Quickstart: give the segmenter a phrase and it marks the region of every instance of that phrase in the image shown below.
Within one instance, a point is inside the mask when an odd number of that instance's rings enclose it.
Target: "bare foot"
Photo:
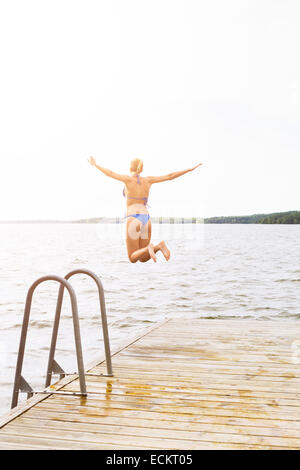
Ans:
[[[169,261],[170,257],[170,251],[166,245],[167,244],[163,241],[162,240],[159,244],[161,252],[162,252],[166,260]]]
[[[148,251],[151,258],[155,263],[157,260],[154,250],[154,248],[153,244],[149,244],[148,247]]]

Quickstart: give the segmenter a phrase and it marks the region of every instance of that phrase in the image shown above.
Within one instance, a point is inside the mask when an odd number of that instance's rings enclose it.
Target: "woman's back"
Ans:
[[[150,187],[151,187],[151,183],[147,177],[142,177],[138,175],[128,176],[125,182],[125,194],[127,201],[127,207],[128,207],[139,202],[143,203],[148,200]]]

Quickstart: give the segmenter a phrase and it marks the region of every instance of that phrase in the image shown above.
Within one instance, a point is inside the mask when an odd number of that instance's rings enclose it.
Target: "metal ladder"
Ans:
[[[18,403],[19,393],[27,393],[27,398],[32,397],[34,393],[57,394],[87,396],[85,375],[109,376],[113,376],[110,348],[107,322],[104,292],[102,284],[98,276],[90,270],[84,269],[77,269],[70,272],[63,278],[56,275],[52,275],[44,276],[38,279],[32,284],[27,293],[17,361],[11,407],[14,408]],[[49,280],[55,281],[60,284],[52,333],[45,385],[45,389],[40,391],[34,391],[22,375],[22,371],[25,347],[30,315],[33,294],[38,285]],[[95,282],[98,289],[101,315],[107,374],[85,374],[83,360],[77,301],[74,289],[68,279],[77,274],[85,274],[92,278]],[[66,287],[70,297],[71,303],[74,333],[80,389],[80,392],[72,392],[56,390],[46,390],[51,385],[52,374],[58,374],[61,379],[68,375],[74,375],[74,373],[66,373],[54,359],[64,292]]]

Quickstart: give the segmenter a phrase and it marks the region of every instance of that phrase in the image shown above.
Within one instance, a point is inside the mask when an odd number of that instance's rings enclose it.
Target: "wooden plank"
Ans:
[[[146,351],[154,346],[156,351],[162,351],[169,354],[177,354],[180,350],[186,353],[191,353],[191,355],[202,354],[207,351],[228,352],[244,352],[254,353],[260,352],[271,354],[276,354],[286,356],[290,356],[293,351],[291,342],[284,344],[259,344],[258,340],[256,341],[233,341],[226,343],[219,340],[204,340],[193,342],[186,339],[183,346],[179,343],[177,346],[172,344],[166,345],[166,337],[159,339],[155,338],[154,340],[145,339],[139,343],[128,348],[128,351],[135,350],[135,351],[140,350]]]
[[[249,333],[250,335],[256,332],[263,336],[264,334],[267,339],[269,333],[271,333],[284,336],[285,334],[292,335],[294,330],[300,330],[300,321],[276,325],[276,322],[271,321],[261,322],[256,321],[256,323],[261,325],[261,328],[254,325],[247,324],[247,320],[240,319],[242,320],[235,320],[233,324],[231,324],[226,320],[223,325],[221,320],[216,320],[215,322],[207,323],[203,320],[201,320],[196,324],[190,323],[190,319],[188,325],[184,325],[183,323],[176,325],[172,325],[172,321],[169,320],[167,325],[161,326],[163,327],[159,329],[158,336],[166,333],[179,332],[183,334],[187,334],[191,331],[195,331],[200,334],[204,334],[206,332],[215,332],[217,333],[221,331],[225,334],[232,334],[232,332],[237,332],[241,336],[245,336]],[[240,328],[241,321],[245,327]]]
[[[128,366],[141,365],[145,368],[149,369],[149,365],[151,362],[151,369],[168,370],[172,369],[181,371],[183,369],[193,373],[193,370],[197,371],[198,367],[199,361],[204,365],[215,367],[221,364],[229,369],[233,369],[238,363],[240,368],[244,366],[244,370],[252,367],[257,368],[257,364],[260,364],[260,368],[264,368],[268,369],[274,373],[283,372],[297,373],[299,375],[300,372],[299,365],[295,365],[290,362],[273,363],[271,360],[268,364],[261,361],[257,362],[253,361],[243,361],[238,358],[234,359],[230,358],[223,360],[216,359],[214,360],[200,357],[194,360],[189,359],[185,361],[182,359],[172,360],[172,358],[153,357],[138,355],[129,355],[123,354],[118,357],[117,364],[125,364]]]
[[[215,332],[218,328],[224,331],[231,330],[239,330],[242,334],[249,331],[261,331],[259,332],[276,331],[281,330],[290,332],[296,328],[300,328],[300,320],[295,318],[290,320],[287,319],[283,320],[271,320],[247,319],[243,318],[235,319],[207,319],[203,318],[197,319],[190,318],[186,323],[179,318],[169,319],[167,326],[163,324],[159,331],[169,331],[173,329],[181,330],[185,331],[192,330],[196,327],[201,331],[205,330],[208,331],[211,329]],[[240,328],[241,323],[243,323],[243,328]]]
[[[172,381],[179,377],[180,380],[192,382],[197,381],[206,374],[221,376],[225,378],[232,375],[241,376],[249,378],[258,377],[274,380],[278,379],[280,381],[287,379],[300,379],[300,373],[297,375],[296,371],[291,368],[290,370],[279,368],[269,370],[260,366],[249,366],[245,367],[233,365],[229,367],[221,363],[209,364],[200,362],[197,368],[195,368],[191,371],[185,368],[177,368],[172,366],[169,368],[155,368],[150,370],[146,368],[144,363],[134,363],[129,366],[125,363],[118,360],[114,362],[115,375],[124,374],[129,377],[131,376],[140,377],[145,377],[150,375],[155,378],[166,377]],[[95,373],[103,373],[105,372],[102,366],[92,368],[90,372]]]
[[[22,449],[25,445],[28,449],[35,450],[41,449],[50,450],[78,450],[76,449],[85,450],[100,450],[115,449],[114,445],[107,443],[88,442],[90,443],[58,438],[54,435],[51,437],[42,437],[43,432],[41,429],[33,431],[29,430],[26,428],[20,434],[20,429],[16,434],[16,431],[11,431],[9,427],[7,431],[0,433],[1,439],[1,444],[6,450],[6,446],[13,445],[16,451]],[[131,449],[145,449],[145,447],[138,445],[123,445],[118,443],[118,449],[124,450]]]
[[[229,357],[233,360],[243,361],[251,359],[251,361],[257,362],[261,361],[292,364],[293,351],[291,350],[286,354],[272,350],[272,352],[267,352],[263,353],[259,350],[255,352],[243,349],[236,350],[236,349],[229,350],[229,349],[205,348],[191,351],[191,348],[186,349],[182,347],[179,347],[175,350],[163,350],[163,348],[156,348],[154,354],[153,351],[154,345],[152,344],[144,348],[129,348],[126,352],[122,353],[122,356],[140,356],[148,358],[160,358],[176,360],[180,359],[197,362],[201,359],[212,358],[220,360],[225,360]]]
[[[217,318],[219,319],[211,318],[205,318],[199,317],[197,318],[193,317],[188,319],[188,324],[192,325],[196,323],[196,324],[201,325],[206,323],[209,324],[214,324],[218,321],[218,324],[225,324],[223,325],[231,324],[236,326],[239,322],[243,322],[243,324],[251,324],[255,325],[266,324],[281,324],[285,325],[289,324],[293,325],[297,324],[300,325],[300,320],[296,318],[289,318],[281,319],[275,318],[271,320],[272,321],[258,318],[245,318],[241,317],[237,318]],[[186,326],[187,324],[185,321],[186,319],[178,317],[168,319],[170,324],[181,325]]]
[[[187,374],[183,375],[179,375],[168,371],[159,373],[159,371],[155,372],[140,369],[135,372],[126,367],[115,366],[116,378],[111,378],[112,383],[116,380],[124,381],[128,383],[141,383],[166,386],[189,387],[193,388],[202,383],[209,383],[229,385],[238,383],[247,385],[251,384],[265,386],[274,389],[283,385],[292,384],[300,393],[300,377],[296,377],[291,374],[286,374],[283,376],[269,376],[258,374],[242,374],[232,373],[228,370],[226,375],[224,369],[221,376],[212,369],[205,370],[196,377],[191,377]],[[95,369],[95,375],[100,371]]]
[[[292,363],[292,354],[288,357],[283,357],[279,355],[274,356],[270,354],[261,355],[257,354],[257,355],[246,353],[235,353],[229,354],[221,353],[217,351],[213,352],[208,351],[202,355],[195,356],[182,354],[172,355],[164,354],[158,351],[157,353],[153,352],[148,354],[146,352],[134,351],[128,351],[121,353],[119,357],[123,359],[126,358],[128,362],[133,360],[136,358],[149,362],[149,361],[162,363],[165,362],[184,364],[188,360],[189,366],[198,364],[199,360],[203,359],[203,360],[227,362],[227,361],[247,364],[251,363],[274,366],[278,365],[282,366],[287,365],[290,367]]]
[[[178,341],[174,344],[171,340],[171,338],[165,336],[161,338],[145,338],[127,348],[126,351],[144,349],[145,351],[155,345],[155,351],[160,349],[165,352],[175,352],[181,349],[183,352],[200,353],[204,352],[208,349],[214,350],[238,352],[243,351],[254,352],[259,351],[271,353],[278,352],[285,354],[290,354],[292,350],[292,346],[294,341],[294,336],[286,342],[281,341],[281,343],[274,341],[271,343],[263,343],[263,337],[260,343],[259,338],[239,339],[229,338],[226,342],[220,334],[220,339],[214,334],[213,339],[206,336],[203,339],[197,336],[197,341],[185,337],[182,342],[178,336]]]
[[[201,340],[201,338],[209,339],[211,335],[215,337],[220,337],[223,333],[225,340],[225,342],[231,339],[234,341],[242,339],[249,340],[254,340],[257,336],[259,341],[263,338],[265,338],[267,342],[270,341],[274,342],[278,339],[284,341],[293,339],[295,336],[295,332],[299,332],[299,327],[290,330],[282,328],[279,328],[275,330],[270,329],[263,331],[256,329],[247,329],[245,325],[245,331],[243,331],[239,328],[235,329],[231,328],[226,329],[218,328],[207,329],[203,328],[196,332],[197,336],[197,339]],[[190,335],[192,328],[188,329],[180,328],[166,328],[160,330],[158,335],[155,335],[157,338],[164,337],[173,337],[175,334],[178,340],[192,337]],[[149,340],[154,337],[154,333],[148,337]],[[197,327],[194,327],[195,331]]]
[[[149,383],[148,386],[145,382],[139,384],[135,382],[122,383],[118,382],[110,382],[111,393],[115,395],[129,395],[134,396],[171,398],[174,396],[179,399],[198,400],[212,400],[219,399],[239,402],[265,404],[267,400],[271,405],[294,406],[300,411],[300,393],[296,393],[299,389],[296,388],[287,392],[284,386],[275,393],[272,388],[260,387],[256,387],[254,392],[252,383],[250,388],[247,382],[247,388],[241,384],[212,384],[205,382],[197,387],[186,387],[156,385]],[[88,393],[102,394],[107,394],[108,385],[89,380],[87,384]],[[80,388],[78,383],[74,383],[65,387],[64,390],[73,391],[78,392]]]
[[[272,345],[260,344],[253,342],[240,342],[221,343],[218,341],[197,341],[196,343],[189,341],[184,341],[184,352],[194,355],[198,355],[208,350],[224,352],[233,352],[238,350],[240,352],[264,352],[268,353],[268,349],[273,354],[278,354],[286,356],[290,356],[293,351],[290,342],[287,344],[278,345],[274,344]],[[172,345],[164,345],[166,338],[159,340],[158,339],[149,341],[144,340],[137,346],[128,348],[129,351],[141,349],[146,351],[154,346],[156,351],[160,350],[169,354],[176,353],[182,349],[181,345],[176,346]]]

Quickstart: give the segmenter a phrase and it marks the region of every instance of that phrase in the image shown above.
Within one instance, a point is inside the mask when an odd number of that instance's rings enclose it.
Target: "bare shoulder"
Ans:
[[[155,176],[151,176],[147,177],[148,179],[149,185],[156,183],[167,181],[171,179],[172,179],[172,174],[167,174],[169,175]]]
[[[126,174],[123,174],[118,176],[120,176],[119,180],[120,179],[126,186],[129,182],[130,184],[131,178],[131,176]]]
[[[155,176],[147,176],[143,178],[146,183],[151,185],[154,181],[155,180]]]
[[[124,182],[126,183],[130,182],[132,177],[129,175],[122,175]]]

